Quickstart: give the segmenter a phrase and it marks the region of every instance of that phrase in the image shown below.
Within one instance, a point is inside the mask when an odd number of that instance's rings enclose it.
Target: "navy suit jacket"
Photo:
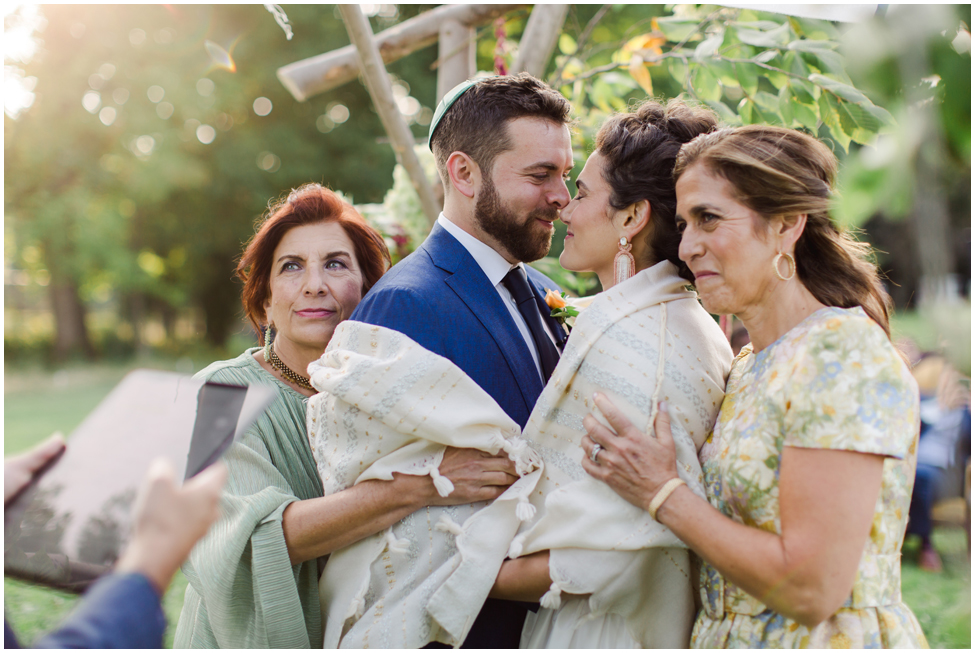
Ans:
[[[438,224],[420,247],[383,276],[364,298],[353,313],[351,319],[390,328],[403,333],[427,349],[451,360],[487,392],[514,421],[524,427],[543,386],[530,350],[499,294],[464,246]],[[527,277],[543,307],[545,288],[557,290],[556,284],[546,276],[526,265]],[[544,320],[560,351],[567,337],[559,323],[543,310]]]
[[[44,636],[34,644],[32,648],[79,648],[92,649],[142,648],[155,649],[162,648],[166,624],[159,596],[146,577],[137,573],[110,574],[100,579],[88,589],[76,608],[56,630]],[[20,648],[19,642],[5,619],[4,648]]]
[[[492,397],[509,416],[523,428],[526,424],[543,385],[530,350],[498,292],[463,245],[438,224],[419,248],[384,275],[362,300],[350,319],[394,329],[406,335],[427,349],[452,361]],[[518,648],[525,615],[532,604],[487,599],[462,647],[491,649]],[[544,275],[526,265],[528,280],[543,308],[545,288],[557,290],[557,286]],[[544,320],[561,351],[567,336],[561,326],[543,310]]]

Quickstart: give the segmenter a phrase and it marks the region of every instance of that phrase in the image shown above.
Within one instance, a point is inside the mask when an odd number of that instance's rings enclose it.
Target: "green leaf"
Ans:
[[[821,116],[824,122],[827,126],[834,141],[842,147],[844,151],[848,151],[851,139],[849,135],[844,132],[841,122],[837,98],[831,93],[823,93],[820,97],[819,103]]]
[[[741,100],[738,107],[738,113],[743,124],[752,124],[754,115],[754,103],[747,97]]]
[[[881,120],[868,111],[863,105],[840,101],[839,106],[840,118],[846,133],[850,135],[854,141],[863,144],[873,144],[883,125]]]
[[[686,82],[688,69],[688,65],[678,59],[667,59],[667,65],[668,72],[682,87],[686,87]]]
[[[790,103],[794,119],[813,133],[817,133],[818,129],[819,118],[816,111],[816,105],[798,102],[794,97]]]
[[[722,91],[717,79],[705,64],[699,64],[694,72],[693,79],[693,86],[695,94],[703,100],[719,101],[722,95]]]
[[[758,86],[758,68],[752,64],[734,63],[735,69],[738,80],[743,91],[748,95],[752,95],[757,92]]]
[[[778,51],[774,49],[770,49],[762,52],[752,59],[754,61],[760,63],[767,63],[778,55]]]
[[[820,97],[818,103],[820,111],[820,115],[823,122],[830,128],[840,128],[839,116],[835,108],[835,97],[827,93],[823,93]],[[831,105],[828,98],[833,97],[834,105]]]
[[[758,20],[754,21],[739,21],[734,24],[737,27],[766,32],[780,27],[783,23],[770,20]]]
[[[624,90],[635,90],[638,86],[637,82],[628,74],[614,71],[610,71],[601,75],[602,80],[607,83],[624,87]]]
[[[712,57],[717,51],[724,41],[724,30],[702,41],[695,49],[693,57],[697,62]]]
[[[814,53],[805,53],[815,57],[820,63],[819,67],[821,71],[827,72],[843,78],[848,79],[843,59],[841,55],[835,52],[825,50],[821,50]]]
[[[726,61],[718,60],[708,61],[708,66],[717,77],[721,84],[726,87],[739,87],[740,83],[735,73],[735,70],[732,64]]]
[[[755,94],[754,99],[757,110],[761,113],[762,121],[771,124],[782,125],[784,122],[779,112],[779,99],[777,96],[765,91],[760,91]]]
[[[779,99],[777,96],[765,91],[759,91],[754,95],[753,99],[758,107],[765,112],[777,112],[779,107]]]
[[[787,46],[792,37],[791,26],[787,23],[783,23],[775,28],[767,31],[762,31],[751,29],[744,27],[738,27],[736,31],[739,39],[744,43],[758,47],[768,48],[781,47]]]
[[[811,71],[803,58],[794,51],[787,51],[783,58],[783,68],[788,71],[804,78],[808,77]]]
[[[817,95],[814,85],[805,80],[801,79],[792,78],[788,81],[793,93],[799,101],[807,104],[815,102]]]
[[[833,51],[837,49],[838,43],[828,41],[804,39],[800,39],[789,43],[787,47],[789,50],[816,53],[823,51]]]
[[[716,112],[721,122],[726,125],[737,125],[741,124],[741,118],[728,107],[727,105],[720,101],[704,100],[706,105]]]
[[[786,126],[791,126],[794,121],[794,117],[792,107],[793,94],[789,85],[785,85],[779,90],[778,99],[779,112],[782,116]]]
[[[577,50],[577,44],[575,40],[572,36],[565,32],[562,32],[559,37],[558,42],[559,51],[566,55],[573,55]]]
[[[877,130],[881,133],[889,133],[891,129],[896,126],[896,122],[892,115],[886,110],[883,108],[875,105],[871,104],[860,104],[861,107],[880,121],[882,126]]]
[[[815,84],[850,102],[858,103],[865,102],[870,103],[869,99],[861,92],[854,87],[818,74],[812,74],[807,78]]]
[[[670,41],[677,42],[682,41],[694,34],[700,22],[698,19],[689,19],[673,16],[667,17],[657,17],[656,22],[657,27]]]

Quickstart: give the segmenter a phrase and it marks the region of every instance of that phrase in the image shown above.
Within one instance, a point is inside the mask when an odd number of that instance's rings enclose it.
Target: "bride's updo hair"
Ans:
[[[641,200],[647,199],[651,208],[651,225],[647,240],[654,263],[669,259],[678,268],[680,275],[693,282],[693,275],[677,255],[681,237],[675,223],[676,199],[673,171],[676,159],[682,145],[698,136],[715,130],[718,124],[716,115],[708,108],[689,106],[674,98],[664,105],[652,100],[645,101],[632,112],[613,116],[600,129],[596,138],[596,150],[606,159],[603,177],[611,186],[610,205],[619,211]]]

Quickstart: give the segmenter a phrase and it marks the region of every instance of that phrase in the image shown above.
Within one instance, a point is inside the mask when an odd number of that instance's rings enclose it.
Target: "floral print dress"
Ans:
[[[827,307],[813,313],[772,345],[755,355],[748,344],[734,362],[716,427],[700,453],[709,500],[720,512],[747,526],[780,533],[778,489],[781,454],[784,446],[855,451],[885,456],[881,489],[870,532],[850,597],[836,613],[812,630],[774,611],[727,580],[706,562],[701,565],[702,607],[692,632],[692,648],[864,648],[927,647],[927,642],[913,613],[900,599],[900,556],[914,479],[918,430],[918,390],[910,373],[881,328],[859,308],[846,309]]]

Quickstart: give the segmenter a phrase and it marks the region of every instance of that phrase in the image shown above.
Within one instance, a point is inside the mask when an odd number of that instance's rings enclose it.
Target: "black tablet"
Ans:
[[[40,472],[23,492],[5,506],[5,575],[75,592],[83,592],[94,580],[111,569],[128,539],[133,501],[152,460],[163,455],[188,479],[219,458],[238,435],[248,428],[273,400],[276,391],[266,386],[241,387],[207,383],[179,374],[153,370],[136,370],[127,375],[67,439],[67,448],[57,461]]]

